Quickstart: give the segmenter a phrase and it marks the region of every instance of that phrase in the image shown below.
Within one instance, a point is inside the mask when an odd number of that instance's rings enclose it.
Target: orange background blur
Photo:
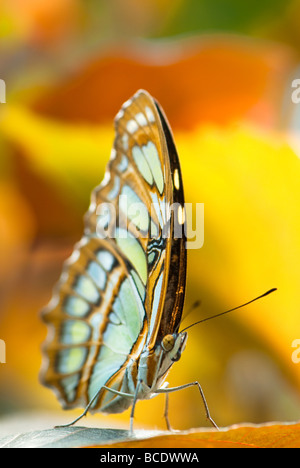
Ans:
[[[172,386],[199,380],[205,393],[212,416],[220,426],[244,421],[257,422],[276,420],[291,421],[300,418],[300,364],[292,361],[292,342],[300,338],[300,215],[300,105],[291,101],[293,79],[300,78],[300,0],[250,1],[184,0],[121,0],[100,1],[66,0],[2,0],[0,8],[0,78],[6,82],[6,103],[0,103],[0,338],[6,342],[6,364],[0,364],[0,418],[5,421],[41,414],[57,415],[58,422],[72,420],[80,411],[63,412],[51,391],[41,386],[38,380],[41,358],[40,346],[47,334],[38,312],[49,300],[63,263],[82,234],[83,216],[89,205],[90,192],[102,179],[114,137],[113,119],[123,102],[140,88],[146,89],[160,102],[171,124],[182,167],[186,201],[205,204],[205,239],[203,249],[188,251],[188,279],[185,311],[196,300],[201,300],[201,307],[186,317],[184,326],[247,301],[273,287],[278,287],[277,292],[243,309],[190,329],[186,349],[180,361],[173,366],[168,379]],[[202,403],[196,389],[191,388],[170,396],[170,419],[174,427],[183,429],[206,424]],[[136,423],[142,427],[164,428],[162,397],[137,404]],[[83,424],[128,425],[129,411],[119,416],[90,416]]]

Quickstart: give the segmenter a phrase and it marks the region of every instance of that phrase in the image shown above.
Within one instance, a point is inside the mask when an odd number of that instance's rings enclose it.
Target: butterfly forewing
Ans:
[[[85,233],[64,266],[60,280],[55,288],[53,297],[42,315],[49,326],[49,335],[44,348],[46,360],[42,372],[42,382],[53,388],[65,407],[85,406],[103,385],[119,390],[123,389],[127,374],[127,365],[131,362],[131,385],[135,385],[135,366],[143,349],[153,347],[160,335],[177,327],[183,304],[185,281],[185,264],[184,237],[178,240],[173,238],[174,211],[169,209],[174,201],[183,207],[183,193],[178,159],[169,129],[162,112],[147,92],[141,90],[122,106],[115,120],[116,135],[110,160],[102,183],[93,191],[90,207],[85,217]],[[92,409],[119,411],[130,405],[119,397],[103,391],[94,403]]]

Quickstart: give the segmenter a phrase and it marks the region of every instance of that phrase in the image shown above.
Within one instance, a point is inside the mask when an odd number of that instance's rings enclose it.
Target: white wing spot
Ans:
[[[150,123],[151,122],[155,122],[155,118],[153,113],[151,109],[147,106],[145,108],[146,115]]]
[[[123,118],[124,114],[124,110],[123,109],[119,109],[121,110],[116,114],[116,120],[119,120]]]
[[[138,130],[138,125],[136,121],[132,119],[128,121],[126,126],[129,133],[133,134],[134,133]]]
[[[105,187],[109,182],[111,178],[110,172],[108,171],[106,171],[104,175],[104,177],[100,185],[100,187]]]
[[[178,169],[175,169],[173,179],[174,183],[174,187],[178,190],[179,190],[180,186],[179,174]]]
[[[137,122],[140,126],[146,126],[148,123],[146,118],[142,112],[139,113],[135,115],[137,116],[135,117]]]
[[[125,109],[131,105],[133,101],[132,100],[131,98],[126,101],[125,102],[122,106],[122,109]]]
[[[128,144],[129,140],[128,134],[126,133],[124,133],[121,139],[124,150],[127,151],[129,146]]]
[[[180,206],[178,209],[178,222],[181,226],[182,225],[185,223],[185,211],[183,206]]]
[[[73,251],[71,255],[68,259],[68,264],[72,264],[76,262],[79,259],[80,255],[80,251],[77,249]]]

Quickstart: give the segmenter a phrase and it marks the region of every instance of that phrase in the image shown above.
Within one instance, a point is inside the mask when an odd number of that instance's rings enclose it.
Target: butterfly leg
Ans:
[[[104,389],[114,394],[127,398],[134,398],[134,395],[118,391],[105,386],[102,386],[91,399],[81,415],[76,418],[76,419],[69,423],[64,425],[54,426],[57,427],[69,427],[73,425],[77,422],[83,417],[85,416],[93,403],[97,398],[102,390]]]
[[[132,437],[133,433],[133,428],[134,414],[135,408],[138,398],[138,394],[141,383],[142,385],[142,380],[138,380],[135,392],[132,406],[131,410],[130,419],[130,434]]]
[[[169,407],[169,394],[167,393],[165,393],[165,405],[164,416],[166,423],[168,431],[173,431],[172,427],[171,427],[168,415]]]
[[[170,432],[175,432],[175,431],[171,426],[168,415],[169,411],[169,394],[167,393],[165,393],[165,402],[164,417],[166,422],[167,428]],[[167,388],[169,384],[167,383],[169,382],[165,382],[161,388]]]
[[[207,420],[209,420],[212,425],[217,429],[219,429],[217,425],[211,417],[210,414],[208,406],[201,385],[196,381],[194,382],[193,382],[176,387],[168,388],[164,388],[158,389],[154,392],[157,393],[164,393],[166,394],[172,392],[177,391],[193,386],[197,386],[203,401]],[[167,421],[167,426],[168,424],[168,422]]]

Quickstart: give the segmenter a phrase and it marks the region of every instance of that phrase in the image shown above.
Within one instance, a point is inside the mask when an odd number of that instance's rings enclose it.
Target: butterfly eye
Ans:
[[[171,351],[173,348],[175,343],[175,339],[173,335],[171,334],[167,334],[169,335],[165,335],[162,340],[162,348],[165,349],[163,350],[168,352]]]

